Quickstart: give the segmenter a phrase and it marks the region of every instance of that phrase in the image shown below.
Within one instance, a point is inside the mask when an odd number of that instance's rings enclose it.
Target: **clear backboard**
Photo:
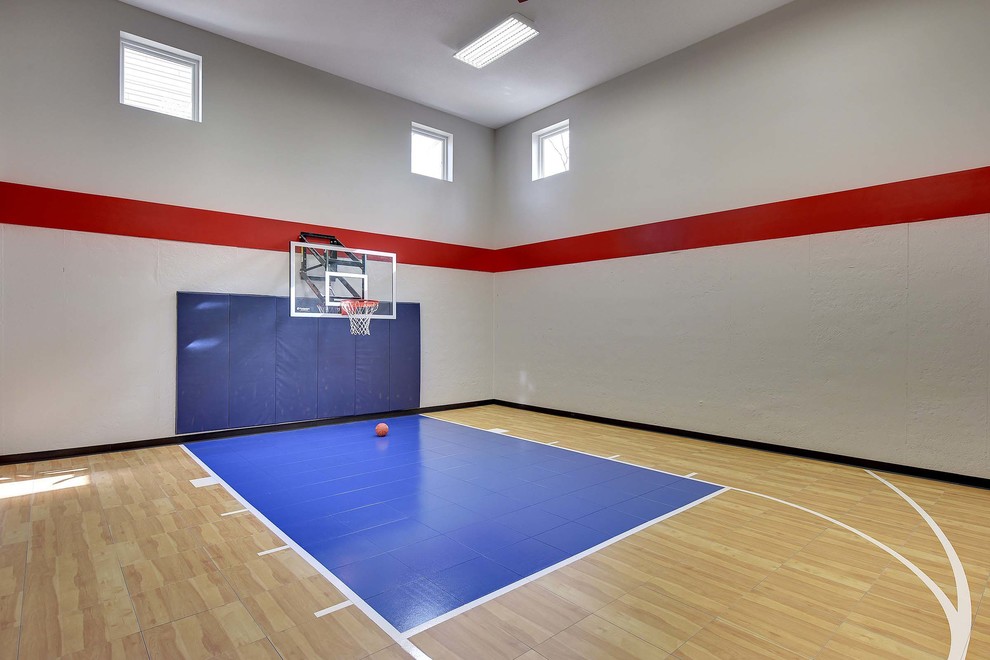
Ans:
[[[341,311],[341,301],[349,299],[378,300],[379,304],[372,318],[395,319],[396,273],[396,254],[311,242],[291,242],[290,247],[290,316],[309,317],[344,317]]]

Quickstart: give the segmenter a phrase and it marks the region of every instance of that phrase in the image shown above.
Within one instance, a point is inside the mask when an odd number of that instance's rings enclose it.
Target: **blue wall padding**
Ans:
[[[185,433],[419,408],[420,402],[420,309],[417,303],[398,303],[396,320],[373,320],[371,337],[350,335],[348,320],[289,317],[288,298],[178,292],[176,433]]]
[[[389,409],[394,411],[411,409],[419,407],[421,370],[420,349],[421,342],[420,331],[420,305],[411,305],[407,307],[402,306],[402,313],[397,315],[396,319],[390,322],[389,379],[390,384]]]
[[[317,356],[318,318],[290,317],[288,299],[280,297],[277,301],[276,338],[276,362],[275,385],[276,423],[317,419]]]
[[[345,319],[319,319],[318,354],[318,418],[348,416],[355,414],[355,365],[356,337],[349,332],[349,323]]]
[[[381,320],[371,320],[371,335],[357,338],[356,345],[355,374],[355,414],[361,415],[390,410],[389,399],[390,382],[389,369],[390,328],[394,324]]]
[[[230,378],[229,427],[234,428],[276,423],[275,404],[276,360],[276,298],[267,296],[238,296],[230,296]]]
[[[186,432],[196,432],[229,428],[228,408],[229,390],[229,298],[225,295],[201,294],[187,294],[177,299],[177,314],[180,321],[177,334],[177,400],[185,404],[177,407],[176,426]]]

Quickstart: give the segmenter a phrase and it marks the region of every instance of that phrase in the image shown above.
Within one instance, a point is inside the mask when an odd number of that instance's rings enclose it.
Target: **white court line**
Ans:
[[[932,517],[910,497],[891,483],[869,470],[865,471],[886,485],[912,506],[922,517],[939,540],[952,569],[956,590],[956,598],[955,617],[949,619],[950,631],[950,645],[949,660],[961,660],[966,656],[972,632],[972,607],[970,589],[963,565],[950,541]]]
[[[689,478],[674,473],[630,462],[616,459],[609,459],[587,452],[562,446],[556,447],[562,450],[581,454],[604,460],[612,460],[615,462],[676,477]],[[461,426],[479,431],[485,430],[468,424],[438,418],[427,415],[419,415],[437,421]],[[545,443],[540,441],[504,433],[505,436],[531,443],[543,445],[554,444],[559,441],[551,443]],[[701,479],[695,479],[693,480],[723,488],[727,487],[725,485]],[[692,473],[693,476],[698,473]]]
[[[617,454],[603,458],[605,458],[608,460],[612,460],[617,458],[621,455],[620,454]]]
[[[334,612],[352,605],[353,603],[348,600],[338,604],[318,611],[314,613],[315,618],[320,618]]]
[[[497,428],[494,428],[490,429],[485,429],[489,432],[503,434],[507,433],[509,431],[506,429]]]
[[[194,487],[199,488],[205,487],[213,485],[220,483],[218,477],[214,476],[205,477],[196,479],[189,480]]]
[[[926,585],[936,598],[942,607],[950,626],[950,634],[952,638],[950,645],[950,654],[947,660],[963,660],[965,656],[965,646],[962,646],[962,655],[952,655],[953,651],[958,653],[960,645],[955,638],[957,629],[955,623],[957,612],[942,589],[925,573],[908,559],[888,546],[859,530],[826,515],[797,504],[771,496],[739,488],[731,488],[734,490],[770,500],[804,511],[849,531],[853,533],[876,546],[896,559],[913,573]]]
[[[280,538],[335,587],[351,602],[374,622],[404,650],[417,660],[432,660],[429,656],[411,642],[335,575],[313,557],[297,543],[269,520],[249,502],[228,484],[184,445],[180,445],[189,456],[206,471],[236,499],[265,525],[271,531]]]
[[[926,574],[904,557],[892,549],[862,532],[846,524],[805,507],[770,496],[738,488],[731,489],[776,501],[824,519],[861,537],[888,553],[914,573],[932,592],[942,607],[949,624],[951,640],[949,660],[964,660],[971,637],[971,599],[960,600],[960,611],[956,610],[940,587]],[[969,588],[957,555],[948,540],[930,516],[898,489],[888,482],[883,481],[915,507],[940,539],[945,539],[943,545],[952,566],[958,593],[969,593]],[[615,461],[666,474],[671,473],[623,461]],[[480,430],[470,425],[431,417],[436,420]],[[565,447],[557,447],[560,449],[592,456],[586,452]],[[510,435],[510,437],[539,444],[546,444],[537,441]],[[683,478],[693,478],[698,472],[692,472]],[[693,480],[716,485],[721,485],[701,479]],[[961,629],[965,623],[966,629]]]
[[[720,487],[719,490],[648,522],[539,572],[434,619],[424,623],[402,634],[337,577],[270,521],[265,516],[218,476],[202,461],[185,446],[181,445],[188,455],[209,473],[214,475],[218,482],[274,533],[281,538],[370,618],[374,621],[407,652],[417,660],[430,660],[430,657],[412,643],[409,638],[452,617],[457,614],[477,606],[581,558],[665,519],[682,512],[728,490],[726,486],[702,480],[697,481]],[[561,450],[582,454],[672,476],[682,476],[661,470],[615,459],[607,459],[597,455],[566,447],[556,447]],[[500,435],[540,445],[556,445],[559,441],[547,443],[504,433]],[[429,417],[435,421],[456,425],[484,432],[485,430],[467,424]]]
[[[289,549],[290,545],[285,545],[259,552],[256,554],[259,556],[265,556],[271,554]]]
[[[221,517],[229,516],[234,515],[241,513],[248,512],[248,510],[243,508],[241,509],[224,513],[220,514]]]

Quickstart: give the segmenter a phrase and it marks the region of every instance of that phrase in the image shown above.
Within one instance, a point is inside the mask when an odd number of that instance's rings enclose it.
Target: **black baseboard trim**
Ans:
[[[433,413],[489,405],[498,405],[510,408],[620,427],[646,431],[739,447],[916,477],[980,488],[990,490],[990,478],[980,477],[788,446],[663,426],[556,409],[496,399],[489,399],[383,413],[305,421],[171,436],[146,440],[16,454],[0,455],[0,465],[41,461],[203,441],[278,431],[282,431],[394,417]]]
[[[323,419],[196,433],[119,443],[14,454],[0,455],[0,465],[42,461],[179,444],[278,431],[283,431],[360,421],[364,421],[445,411],[494,404],[495,400],[476,401],[373,414]]]
[[[494,400],[494,404],[516,409],[620,427],[653,432],[716,443],[857,467],[981,488],[990,490],[990,478],[986,478],[856,457],[725,436],[673,428],[639,422],[628,421],[501,400]]]

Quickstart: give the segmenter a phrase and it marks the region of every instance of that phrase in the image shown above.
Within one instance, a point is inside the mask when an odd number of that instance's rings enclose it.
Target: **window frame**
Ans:
[[[199,123],[203,122],[202,115],[202,56],[120,30],[119,51],[119,100],[120,104],[176,118]],[[180,64],[191,65],[193,70],[192,93],[192,117],[183,117],[131,104],[125,101],[125,70],[124,63],[125,53],[127,49],[135,50]]]
[[[453,182],[453,134],[448,132],[444,131],[415,122],[411,122],[410,139],[410,173],[429,178],[449,182]],[[444,146],[443,151],[443,158],[442,177],[435,177],[417,172],[412,170],[412,135],[417,134],[442,141]]]
[[[568,148],[568,161],[565,169],[561,172],[549,175],[544,175],[544,158],[543,151],[544,140],[554,137],[565,132],[569,133],[570,125],[570,120],[566,119],[557,123],[534,132],[532,135],[532,180],[534,181],[546,178],[567,172],[570,170],[569,152]]]

